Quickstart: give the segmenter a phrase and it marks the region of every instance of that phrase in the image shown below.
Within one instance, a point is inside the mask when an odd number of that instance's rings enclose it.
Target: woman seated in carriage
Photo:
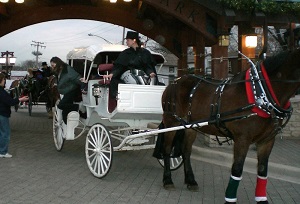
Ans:
[[[141,42],[138,33],[132,31],[128,31],[126,37],[126,43],[129,48],[128,48],[121,52],[117,59],[115,60],[113,68],[111,73],[102,77],[107,80],[111,80],[110,85],[110,98],[116,98],[117,94],[118,84],[121,83],[145,84],[149,84],[151,80],[151,84],[158,84],[157,76],[155,68],[155,62],[151,54],[148,50],[141,47]],[[149,78],[149,80],[145,80],[144,77],[137,77],[146,74]],[[137,73],[133,72],[139,72]]]

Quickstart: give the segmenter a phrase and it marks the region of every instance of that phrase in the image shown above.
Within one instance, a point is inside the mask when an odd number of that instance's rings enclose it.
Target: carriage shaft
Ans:
[[[122,148],[126,143],[129,139],[130,140],[145,136],[153,135],[157,134],[162,133],[173,131],[175,131],[183,129],[187,129],[196,127],[200,127],[208,125],[208,122],[203,122],[199,123],[193,124],[179,126],[167,128],[155,130],[153,130],[141,133],[128,136],[123,140],[119,146],[115,147],[114,146],[114,150],[118,150]]]

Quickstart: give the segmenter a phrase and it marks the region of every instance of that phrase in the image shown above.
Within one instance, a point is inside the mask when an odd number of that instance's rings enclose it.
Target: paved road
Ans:
[[[136,203],[148,204],[152,203],[185,204],[219,204],[224,203],[224,193],[230,174],[230,169],[217,160],[216,153],[221,152],[225,154],[231,150],[216,148],[209,148],[202,145],[199,139],[196,144],[192,162],[196,178],[200,188],[199,192],[189,192],[183,182],[183,168],[173,172],[173,177],[176,187],[176,191],[165,191],[162,186],[162,168],[152,156],[152,150],[147,150],[120,152],[114,152],[112,168],[107,176],[102,179],[95,178],[90,172],[86,164],[84,150],[85,138],[81,137],[74,141],[66,141],[62,152],[57,152],[54,146],[52,136],[52,120],[48,119],[44,106],[33,107],[32,117],[28,116],[27,110],[22,109],[12,115],[11,121],[12,137],[10,147],[10,152],[14,157],[10,159],[0,159],[0,204],[28,204],[37,203],[41,204],[48,203],[80,204],[84,203],[89,204],[110,204],[115,203],[119,204]],[[292,182],[271,177],[268,182],[268,195],[270,203],[278,204],[289,203],[287,204],[300,203],[300,183]],[[254,203],[254,190],[257,176],[250,171],[245,171],[238,192],[239,203]],[[299,141],[294,141],[291,150],[299,159],[300,145]],[[274,155],[280,155],[280,148]],[[204,151],[208,154],[200,158]],[[275,158],[271,158],[272,162],[278,162]],[[299,162],[295,168],[299,169]],[[210,154],[214,159],[209,159]],[[286,166],[292,165],[289,162]]]

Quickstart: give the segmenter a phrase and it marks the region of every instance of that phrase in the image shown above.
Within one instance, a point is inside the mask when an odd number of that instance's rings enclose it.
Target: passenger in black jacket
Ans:
[[[111,74],[102,76],[104,79],[111,80],[110,85],[110,97],[115,98],[117,94],[118,83],[126,83],[121,78],[122,74],[129,70],[137,69],[143,71],[152,78],[156,78],[155,62],[149,50],[141,48],[141,42],[138,33],[132,31],[128,31],[126,37],[126,43],[129,48],[128,48],[121,52],[117,59],[115,60],[113,69]]]
[[[19,103],[19,102],[23,102],[28,101],[28,96],[23,97],[18,99],[14,99],[8,94],[4,88],[5,88],[6,78],[4,74],[0,72],[0,158],[10,158],[13,156],[12,155],[8,153],[8,148],[10,140],[10,131],[9,118],[11,114],[11,106],[13,106]]]

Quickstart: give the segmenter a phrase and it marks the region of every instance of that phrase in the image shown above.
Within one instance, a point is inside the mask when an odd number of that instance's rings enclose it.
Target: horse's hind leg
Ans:
[[[250,141],[243,140],[243,141],[239,138],[235,140],[234,147],[234,161],[231,170],[231,174],[230,178],[225,194],[225,199],[226,203],[236,203],[237,201],[237,190],[242,177],[243,168],[246,156],[250,145]]]
[[[269,157],[273,147],[275,140],[275,136],[273,139],[265,143],[260,143],[256,144],[257,148],[257,156],[258,160],[257,171],[257,180],[255,194],[255,199],[257,203],[264,204],[268,203],[267,198],[266,191],[267,181],[268,163]]]
[[[183,147],[183,156],[184,166],[185,180],[185,184],[187,184],[187,188],[192,191],[198,191],[199,188],[197,182],[195,181],[194,174],[192,168],[190,159],[192,148],[192,146],[195,140],[197,132],[193,130],[189,129],[188,128],[185,132]]]

